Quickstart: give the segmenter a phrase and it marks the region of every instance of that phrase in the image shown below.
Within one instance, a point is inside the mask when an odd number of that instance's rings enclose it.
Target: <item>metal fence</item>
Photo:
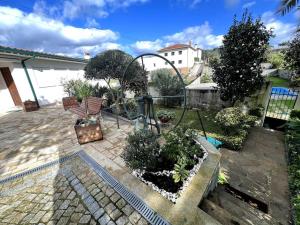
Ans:
[[[273,87],[272,89],[270,98],[268,103],[266,116],[269,117],[284,120],[288,120],[290,112],[293,110],[299,95],[299,90],[281,87]]]

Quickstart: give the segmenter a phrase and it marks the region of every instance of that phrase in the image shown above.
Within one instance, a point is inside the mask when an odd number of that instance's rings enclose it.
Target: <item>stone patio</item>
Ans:
[[[152,209],[173,225],[185,224],[216,225],[221,225],[200,209],[198,205],[213,183],[212,179],[218,173],[220,153],[209,150],[210,154],[198,173],[175,205],[132,175],[130,169],[126,167],[124,162],[120,156],[123,150],[127,134],[133,130],[132,124],[121,120],[120,129],[118,129],[114,118],[105,115],[101,124],[104,135],[104,140],[83,145],[79,145],[73,127],[76,117],[61,107],[51,107],[28,113],[20,111],[0,116],[0,220],[0,224],[107,224],[149,224],[146,220],[124,199],[105,183],[99,175],[79,157],[75,156],[65,162],[30,175],[7,182],[1,184],[3,180],[21,172],[37,167],[80,151],[83,151],[104,168],[125,187],[141,199]],[[204,145],[209,149],[212,147],[205,141]]]

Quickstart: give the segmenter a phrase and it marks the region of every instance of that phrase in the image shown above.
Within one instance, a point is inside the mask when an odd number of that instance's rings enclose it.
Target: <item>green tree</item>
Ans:
[[[138,93],[145,92],[147,88],[147,73],[137,61],[136,61],[128,68],[129,63],[132,61],[133,57],[125,52],[118,50],[107,50],[97,55],[91,59],[88,63],[85,68],[85,78],[92,80],[103,79],[106,83],[109,88],[110,95],[114,103],[116,103],[117,109],[117,114],[121,113],[120,112],[120,107],[119,105],[122,94],[121,95],[120,91],[115,96],[115,87],[112,86],[112,83],[117,80],[122,86],[123,90],[129,90]],[[127,72],[125,75],[124,73],[127,67]],[[118,115],[117,117],[118,126],[119,128]]]
[[[220,90],[221,98],[224,100],[229,100],[233,105],[236,100],[243,101],[245,97],[252,95],[257,90],[261,88],[263,84],[263,77],[261,76],[262,70],[260,65],[263,61],[265,52],[268,46],[269,40],[272,35],[272,32],[266,28],[259,18],[254,21],[251,15],[250,16],[247,11],[243,15],[241,21],[238,21],[235,16],[233,24],[230,28],[228,33],[224,36],[223,45],[220,51],[220,60],[213,62],[213,81],[217,83]]]
[[[287,64],[287,67],[292,70],[295,71],[296,75],[300,76],[300,30],[296,35],[294,39],[290,42],[288,44],[288,48],[285,54],[285,60]]]
[[[183,85],[179,78],[176,75],[172,74],[171,70],[167,69],[157,69],[159,70],[152,71],[151,76],[152,81],[155,88],[159,93],[162,96],[173,96],[180,95],[182,91]],[[167,106],[172,106],[181,104],[180,103],[181,99],[180,97],[178,98],[167,98],[161,99],[163,104]]]

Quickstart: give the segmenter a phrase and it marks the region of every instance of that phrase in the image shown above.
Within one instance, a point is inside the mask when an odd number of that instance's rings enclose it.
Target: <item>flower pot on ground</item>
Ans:
[[[99,119],[94,120],[88,119],[78,119],[74,127],[77,137],[79,144],[84,144],[90,142],[101,140],[103,139],[103,135]]]
[[[64,110],[66,110],[70,108],[77,107],[79,104],[76,97],[74,96],[70,96],[72,97],[66,97],[62,98],[62,102],[63,104]]]
[[[174,120],[176,115],[175,112],[173,112],[166,110],[160,110],[157,112],[157,116],[161,123],[165,124],[166,123],[171,122],[169,121]]]
[[[38,105],[36,101],[32,101],[28,100],[24,102],[23,103],[23,109],[25,112],[29,112],[38,110],[39,106],[38,108]]]

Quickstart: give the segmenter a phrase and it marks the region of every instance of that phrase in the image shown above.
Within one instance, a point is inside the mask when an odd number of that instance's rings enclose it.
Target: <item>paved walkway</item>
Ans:
[[[117,193],[108,185],[86,164],[77,156],[60,165],[55,166],[34,174],[0,185],[0,224],[44,224],[49,225],[56,224],[60,225],[71,224],[87,224],[116,225],[132,224],[145,225],[149,223],[136,211]]]
[[[9,113],[0,117],[0,178],[11,175],[18,172],[38,166],[47,162],[77,151],[83,148],[92,148],[96,149],[100,152],[102,151],[110,158],[115,160],[119,163],[123,163],[120,157],[120,146],[124,145],[125,135],[133,129],[130,125],[121,121],[121,129],[117,129],[115,119],[109,117],[105,117],[101,124],[104,135],[104,140],[100,142],[89,143],[81,146],[78,144],[76,135],[74,131],[74,125],[76,116],[67,111],[65,111],[60,107],[47,108],[32,112],[27,113],[22,111]],[[109,147],[110,152],[106,151]]]
[[[285,155],[284,137],[282,132],[270,130],[260,127],[254,127],[251,132],[243,148],[240,152],[230,151],[232,150],[222,149],[221,167],[224,172],[228,175],[228,179],[230,186],[266,204],[268,208],[267,213],[257,210],[250,205],[230,195],[222,189],[217,189],[213,194],[217,199],[212,199],[212,201],[226,210],[219,219],[225,221],[225,216],[228,212],[242,224],[260,225],[261,224],[273,224],[288,225],[290,221],[290,211],[288,181],[287,166]]]

